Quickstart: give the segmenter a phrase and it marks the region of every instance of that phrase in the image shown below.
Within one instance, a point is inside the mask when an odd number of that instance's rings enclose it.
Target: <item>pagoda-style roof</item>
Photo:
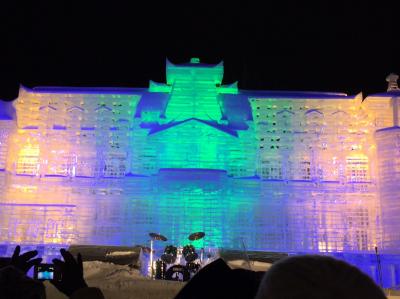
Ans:
[[[236,131],[225,125],[221,125],[217,123],[209,121],[202,120],[195,118],[191,118],[182,121],[172,122],[166,124],[154,126],[154,127],[150,129],[149,134],[150,135],[155,134],[162,131],[190,122],[194,121],[207,125],[216,129],[222,132],[226,133],[235,137],[239,137]]]

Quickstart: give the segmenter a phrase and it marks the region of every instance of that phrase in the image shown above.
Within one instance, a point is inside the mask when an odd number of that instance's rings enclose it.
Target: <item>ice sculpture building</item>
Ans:
[[[398,254],[400,242],[400,195],[398,188],[400,165],[399,91],[395,74],[388,77],[389,91],[363,98],[361,94],[350,96],[340,93],[239,90],[237,84],[222,85],[223,64],[210,65],[193,58],[189,63],[176,65],[166,61],[166,83],[150,82],[149,88],[65,88],[41,87],[30,89],[21,86],[18,98],[12,103],[2,102],[0,116],[0,243],[47,244],[91,243],[98,244],[137,244],[146,242],[148,232],[157,231],[167,235],[172,242],[185,243],[190,232],[206,231],[205,243],[233,248],[242,242],[251,250],[346,253],[363,255],[373,253],[377,246],[383,254]],[[9,249],[0,247],[0,255]]]

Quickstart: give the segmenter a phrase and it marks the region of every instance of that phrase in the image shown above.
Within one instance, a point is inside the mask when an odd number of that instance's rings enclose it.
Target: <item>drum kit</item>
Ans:
[[[150,253],[151,277],[158,279],[181,281],[187,281],[199,271],[203,263],[204,248],[200,248],[200,255],[196,252],[196,248],[190,244],[183,246],[179,246],[169,245],[165,246],[163,254],[154,263],[154,241],[160,241],[164,242],[168,240],[166,237],[157,233],[150,233],[150,247],[148,251]],[[189,235],[188,240],[193,241],[200,240],[205,236],[205,232],[197,232]]]

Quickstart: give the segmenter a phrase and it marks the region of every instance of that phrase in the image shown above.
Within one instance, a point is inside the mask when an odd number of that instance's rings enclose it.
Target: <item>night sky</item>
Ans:
[[[233,1],[218,4],[205,1],[195,5],[190,0],[181,5],[148,1],[144,4],[133,6],[136,1],[108,1],[106,5],[99,2],[85,6],[79,1],[41,1],[37,0],[24,4],[18,1],[0,5],[0,99],[11,100],[17,96],[19,83],[29,87],[49,85],[54,86],[147,87],[149,80],[165,82],[165,57],[176,63],[186,62],[192,57],[199,57],[204,63],[217,63],[224,59],[225,71],[224,84],[239,80],[239,88],[246,89],[337,91],[353,94],[362,91],[365,95],[386,90],[385,76],[391,72],[400,72],[399,12],[388,4],[382,3],[378,6],[359,1],[323,1],[318,5],[305,4],[301,1],[258,1],[264,4],[243,4]]]

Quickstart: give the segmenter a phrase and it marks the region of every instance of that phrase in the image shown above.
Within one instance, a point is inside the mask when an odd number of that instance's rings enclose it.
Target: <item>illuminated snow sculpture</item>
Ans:
[[[167,61],[167,83],[150,82],[149,88],[21,88],[18,98],[12,103],[1,103],[0,126],[0,245],[0,255],[9,254],[12,247],[6,244],[42,245],[49,257],[55,247],[73,243],[127,245],[147,243],[148,232],[159,232],[167,236],[172,243],[186,245],[189,233],[204,230],[206,239],[194,242],[196,246],[219,246],[238,248],[244,242],[248,249],[289,252],[316,252],[350,255],[373,254],[376,245],[382,254],[398,253],[400,243],[399,196],[397,184],[400,173],[398,111],[398,90],[395,76],[388,77],[389,92],[369,96],[363,101],[362,95],[351,96],[341,93],[262,91],[239,90],[237,84],[222,85],[223,64],[210,65],[193,58],[189,63],[175,65]]]

